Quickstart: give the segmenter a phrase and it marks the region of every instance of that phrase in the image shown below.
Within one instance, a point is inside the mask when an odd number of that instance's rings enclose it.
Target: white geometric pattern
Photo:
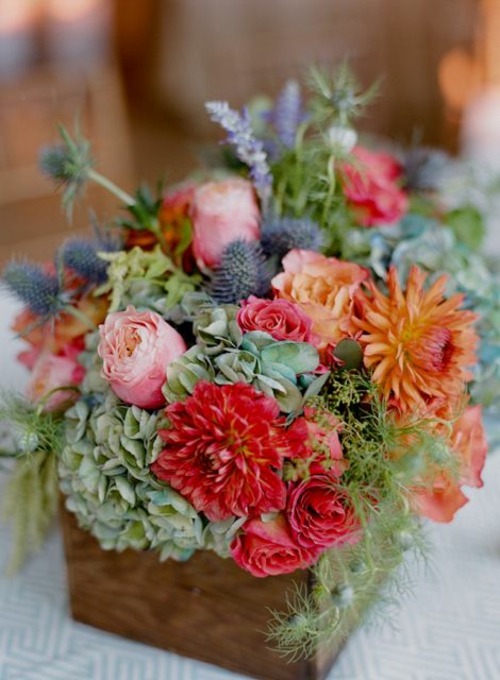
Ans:
[[[397,632],[386,626],[372,630],[361,629],[352,636],[339,658],[330,676],[331,680],[500,680],[500,454],[494,454],[487,460],[484,489],[471,491],[473,501],[460,511],[452,525],[430,527],[433,550],[433,567],[410,567],[415,589],[396,613]],[[0,680],[237,680],[240,676],[100,632],[71,620],[68,611],[63,554],[59,533],[54,531],[44,549],[14,578],[0,577]],[[0,531],[0,570],[7,561],[9,534],[3,526]],[[0,498],[5,477],[0,474]]]

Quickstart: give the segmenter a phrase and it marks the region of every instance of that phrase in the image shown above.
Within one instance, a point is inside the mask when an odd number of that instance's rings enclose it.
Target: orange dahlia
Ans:
[[[465,382],[471,379],[469,368],[476,362],[475,349],[479,340],[472,326],[477,317],[474,313],[460,309],[464,295],[456,294],[447,299],[443,296],[448,278],[443,275],[426,291],[423,286],[427,275],[416,266],[412,266],[408,279],[405,293],[401,288],[395,267],[390,269],[388,277],[388,296],[381,292],[372,284],[359,293],[358,316],[353,321],[362,332],[358,340],[364,348],[364,362],[366,367],[373,370],[372,380],[381,386],[385,398],[402,413],[415,412],[428,415],[447,401],[456,401],[464,391]]]

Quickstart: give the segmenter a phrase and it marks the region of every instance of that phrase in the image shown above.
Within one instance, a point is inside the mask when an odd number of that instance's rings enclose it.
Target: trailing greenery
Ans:
[[[353,503],[360,525],[362,539],[350,545],[336,546],[324,553],[312,569],[313,589],[298,587],[289,595],[286,612],[273,612],[267,636],[281,652],[292,660],[313,655],[318,645],[340,646],[358,623],[368,617],[387,616],[390,612],[390,604],[395,603],[408,588],[403,564],[408,551],[426,559],[427,543],[420,522],[416,519],[408,500],[407,483],[418,478],[418,469],[426,470],[430,463],[439,461],[440,469],[454,469],[454,459],[440,438],[428,434],[425,422],[411,423],[407,426],[396,426],[389,420],[385,405],[378,395],[375,387],[362,372],[341,370],[333,373],[319,396],[310,400],[310,405],[319,410],[325,410],[339,420],[339,436],[347,466],[342,475],[342,485]],[[425,456],[416,469],[413,456]]]
[[[0,419],[9,422],[12,428],[14,448],[9,457],[14,458],[12,474],[3,499],[2,513],[11,525],[13,533],[12,550],[8,570],[12,573],[19,569],[26,557],[40,548],[57,510],[58,494],[57,465],[57,452],[61,451],[63,434],[60,418],[43,412],[41,404],[36,406],[15,395],[3,395],[3,402],[0,408]]]

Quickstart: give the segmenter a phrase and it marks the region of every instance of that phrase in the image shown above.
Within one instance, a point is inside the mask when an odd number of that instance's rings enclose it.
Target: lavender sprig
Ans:
[[[270,119],[282,144],[289,149],[294,147],[296,134],[298,127],[306,118],[306,113],[303,106],[300,87],[296,80],[288,80],[277,98],[275,106],[271,113]]]
[[[252,127],[250,116],[247,109],[243,109],[242,114],[230,108],[228,103],[224,101],[214,101],[205,103],[206,109],[213,121],[219,123],[227,133],[227,142],[234,146],[238,159],[249,167],[251,178],[265,210],[271,194],[272,178],[263,143],[255,137]]]

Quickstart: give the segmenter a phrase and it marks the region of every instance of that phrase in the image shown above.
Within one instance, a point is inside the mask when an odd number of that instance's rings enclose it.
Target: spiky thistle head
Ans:
[[[263,251],[266,256],[276,256],[281,260],[291,249],[299,249],[319,251],[324,244],[324,237],[321,228],[313,221],[306,217],[298,219],[287,217],[282,218],[272,218],[265,221],[262,227],[261,236],[261,243]]]
[[[444,170],[448,162],[448,157],[445,152],[435,149],[415,146],[407,151],[404,156],[403,163],[405,187],[410,190],[420,191],[433,190],[439,188],[439,184]]]
[[[55,316],[63,307],[61,283],[57,275],[45,271],[43,267],[37,264],[23,261],[12,261],[6,265],[2,277],[2,283],[4,287],[24,304],[35,314],[44,317]]]
[[[61,255],[64,266],[72,270],[81,277],[90,283],[101,284],[106,280],[108,263],[99,257],[98,252],[109,252],[117,249],[112,247],[107,244],[83,239],[71,239],[64,244],[61,249]]]
[[[235,304],[252,295],[259,297],[263,296],[268,292],[270,285],[270,277],[262,250],[259,244],[242,240],[235,240],[227,245],[223,252],[220,263],[214,272],[209,289],[210,295],[220,304]]]
[[[64,186],[63,205],[70,216],[74,201],[84,188],[91,170],[94,164],[90,154],[90,143],[84,138],[78,135],[74,140],[63,126],[59,126],[59,132],[63,143],[46,147],[41,150],[39,158],[39,165],[42,172],[53,180],[57,186]]]

